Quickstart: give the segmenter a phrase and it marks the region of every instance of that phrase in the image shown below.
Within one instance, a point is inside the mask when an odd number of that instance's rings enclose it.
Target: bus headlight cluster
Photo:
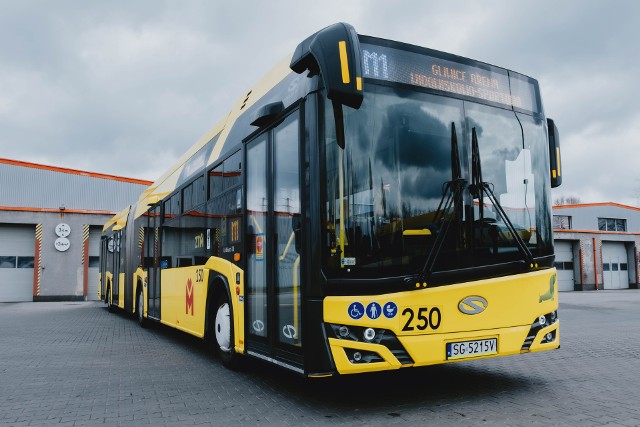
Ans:
[[[557,320],[558,318],[557,311],[552,311],[554,312],[548,313],[549,314],[539,316],[538,321],[538,325],[541,327],[545,327],[554,324]]]
[[[347,341],[381,345],[387,348],[402,365],[413,364],[413,360],[404,347],[392,331],[386,329],[349,325],[331,324],[325,323],[328,338],[329,337]],[[348,348],[348,344],[343,346],[346,354],[351,363],[370,363],[383,361],[383,358],[376,351],[368,351],[360,349]]]
[[[521,352],[527,352],[530,348],[539,332],[543,329],[554,324],[558,321],[558,315],[557,310],[543,315],[542,315],[535,319],[532,324],[529,332],[525,340],[521,349]],[[540,342],[541,344],[554,342],[556,339],[556,330],[545,333]]]
[[[387,330],[383,329],[376,329],[369,327],[364,328],[356,326],[339,325],[331,324],[330,326],[335,338],[343,339],[360,342],[375,343],[379,343],[385,335],[390,333]]]
[[[540,327],[544,327],[549,326],[553,324],[557,321],[558,318],[557,311],[553,311],[553,312],[543,315],[538,318],[538,323]]]

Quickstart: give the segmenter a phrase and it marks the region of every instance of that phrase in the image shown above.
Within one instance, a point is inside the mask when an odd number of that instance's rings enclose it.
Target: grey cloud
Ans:
[[[605,2],[594,0],[460,1],[453,3],[414,1],[393,2],[332,0],[315,4],[290,1],[252,2],[169,1],[101,2],[74,1],[57,2],[41,1],[0,2],[0,156],[141,178],[154,179],[227,112],[236,99],[282,57],[290,53],[301,39],[335,21],[351,22],[359,32],[432,47],[513,69],[540,80],[546,113],[557,121],[563,142],[564,184],[554,194],[581,194],[584,201],[640,202],[636,167],[640,88],[635,81],[640,72],[640,61],[635,44],[640,38],[636,20],[640,13],[640,3],[632,0]],[[618,178],[610,181],[602,176],[601,169]]]

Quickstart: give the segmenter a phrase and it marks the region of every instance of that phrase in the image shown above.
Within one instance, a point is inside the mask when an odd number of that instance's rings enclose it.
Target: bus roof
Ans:
[[[178,181],[187,162],[208,143],[218,137],[206,161],[206,166],[210,166],[217,161],[227,145],[229,133],[235,122],[276,85],[292,72],[288,65],[290,61],[290,56],[282,60],[239,99],[228,114],[208,131],[170,168],[147,189],[140,195],[135,214],[136,219],[147,210],[149,205],[155,203],[174,191],[179,185]],[[230,141],[234,143],[241,141]]]

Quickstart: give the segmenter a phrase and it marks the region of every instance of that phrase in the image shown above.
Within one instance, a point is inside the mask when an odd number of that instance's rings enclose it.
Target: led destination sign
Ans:
[[[537,112],[536,89],[533,83],[523,76],[519,78],[512,73],[511,79],[505,70],[494,71],[479,67],[422,54],[386,47],[367,44],[362,44],[362,64],[364,77],[380,79],[420,86],[449,93],[456,94],[530,111]]]

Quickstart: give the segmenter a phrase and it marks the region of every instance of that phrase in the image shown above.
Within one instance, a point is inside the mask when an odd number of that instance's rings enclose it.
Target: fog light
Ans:
[[[539,320],[539,324],[541,325],[545,325],[546,323],[546,318],[543,314],[543,316],[540,316],[538,320]]]
[[[553,340],[553,336],[552,333],[548,333],[547,332],[546,337],[547,342],[551,342]]]
[[[359,362],[362,358],[362,356],[360,352],[355,352],[353,355],[353,359],[355,362]]]
[[[339,327],[339,335],[344,338],[349,336],[350,332],[348,328],[348,327],[343,325]]]
[[[371,342],[375,337],[375,330],[372,328],[367,328],[366,330],[365,328],[364,334],[363,336],[366,341]]]

